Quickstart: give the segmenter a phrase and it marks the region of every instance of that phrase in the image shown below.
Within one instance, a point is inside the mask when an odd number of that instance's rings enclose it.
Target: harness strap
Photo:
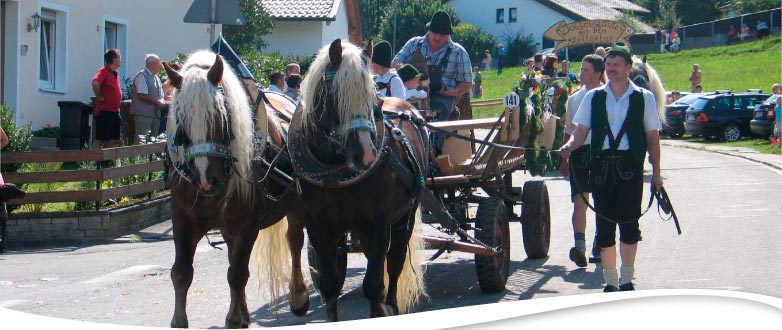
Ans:
[[[191,145],[186,147],[184,151],[184,157],[187,163],[197,157],[219,157],[227,159],[231,159],[230,152],[228,146],[221,143],[213,142],[209,143],[203,143]]]

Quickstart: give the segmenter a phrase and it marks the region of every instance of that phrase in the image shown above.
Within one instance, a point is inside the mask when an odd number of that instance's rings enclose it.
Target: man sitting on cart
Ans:
[[[437,11],[426,25],[428,32],[423,36],[411,38],[398,53],[394,59],[393,66],[399,68],[405,63],[409,63],[417,67],[428,81],[429,89],[429,101],[430,109],[436,113],[435,120],[440,121],[446,121],[454,111],[457,96],[469,92],[472,86],[472,65],[467,51],[459,44],[451,40],[450,36],[453,31],[450,15],[443,11]],[[441,154],[445,138],[444,134],[438,132],[433,135],[436,156]]]

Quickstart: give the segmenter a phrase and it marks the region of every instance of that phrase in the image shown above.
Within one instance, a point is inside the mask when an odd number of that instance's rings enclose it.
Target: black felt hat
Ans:
[[[429,23],[426,24],[426,28],[430,31],[440,34],[448,35],[452,34],[453,30],[451,21],[451,17],[444,11],[437,11],[432,17]]]
[[[616,42],[618,43],[613,44],[611,48],[607,53],[607,56],[615,55],[616,56],[620,56],[626,59],[628,63],[632,63],[632,54],[630,49],[626,44],[621,42]]]
[[[416,77],[418,77],[422,76],[422,72],[421,74],[413,65],[409,64],[406,64],[402,66],[397,70],[399,76],[403,82],[406,82]]]
[[[381,41],[374,45],[372,57],[372,62],[379,65],[387,68],[391,67],[392,56],[392,52],[390,43],[386,41]]]

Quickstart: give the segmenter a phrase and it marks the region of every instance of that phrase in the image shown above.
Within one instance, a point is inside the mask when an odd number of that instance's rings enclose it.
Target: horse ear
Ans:
[[[645,65],[647,62],[647,55],[644,55],[642,59],[642,61]]]
[[[210,82],[215,86],[219,84],[222,79],[224,67],[223,69],[223,62],[221,56],[216,55],[216,59],[214,63],[208,72],[207,77]]]
[[[342,50],[341,39],[338,38],[333,41],[330,46],[329,51],[329,57],[332,69],[336,69],[341,64],[342,60]]]
[[[162,64],[167,74],[168,78],[168,79],[171,83],[171,85],[180,90],[182,82],[182,77],[179,73],[179,72],[172,68],[168,63],[164,61]]]
[[[373,40],[374,39],[370,38],[367,44],[366,48],[364,48],[363,53],[366,56],[371,59],[372,58],[374,45]]]

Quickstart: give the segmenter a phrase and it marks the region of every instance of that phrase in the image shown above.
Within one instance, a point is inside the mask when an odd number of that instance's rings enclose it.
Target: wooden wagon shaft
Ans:
[[[439,249],[444,248],[449,251],[456,251],[491,257],[499,256],[505,252],[497,250],[479,245],[447,238],[424,235],[422,237],[429,247],[435,249]]]

